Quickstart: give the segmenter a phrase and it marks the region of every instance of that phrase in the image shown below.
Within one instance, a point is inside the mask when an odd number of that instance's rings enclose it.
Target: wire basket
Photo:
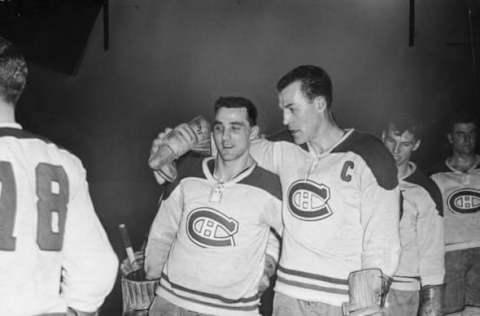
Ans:
[[[120,266],[121,274],[121,285],[122,291],[123,313],[124,315],[130,311],[141,310],[148,310],[154,299],[156,289],[158,286],[160,281],[159,279],[151,280],[146,280],[144,272],[144,251],[135,252],[135,261],[133,265],[129,262],[128,258],[123,260]]]

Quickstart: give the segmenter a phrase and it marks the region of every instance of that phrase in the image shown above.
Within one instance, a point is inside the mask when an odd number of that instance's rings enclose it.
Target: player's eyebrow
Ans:
[[[293,103],[290,103],[286,104],[282,104],[281,103],[280,108],[285,109],[289,109],[295,104]]]
[[[246,122],[240,121],[233,121],[235,122],[231,122],[230,125],[243,126],[247,125],[244,123]]]
[[[227,125],[244,126],[246,126],[246,123],[243,121],[235,121],[227,123]],[[224,125],[224,123],[217,120],[216,119],[213,123],[213,125]]]

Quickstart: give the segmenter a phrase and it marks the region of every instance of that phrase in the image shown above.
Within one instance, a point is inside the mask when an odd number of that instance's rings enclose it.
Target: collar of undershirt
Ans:
[[[205,158],[202,164],[203,171],[208,181],[213,184],[221,184],[225,186],[232,185],[239,182],[249,176],[252,172],[256,166],[256,163],[253,159],[253,163],[241,171],[231,179],[227,181],[223,182],[218,181],[214,175],[215,163],[215,157],[208,157],[210,158]]]

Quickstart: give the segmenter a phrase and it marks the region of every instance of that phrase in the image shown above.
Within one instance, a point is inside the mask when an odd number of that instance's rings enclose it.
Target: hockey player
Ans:
[[[281,210],[281,190],[279,177],[259,167],[249,153],[250,142],[258,132],[256,107],[249,100],[239,97],[223,97],[215,102],[215,120],[213,126],[213,138],[218,153],[214,158],[186,157],[180,168],[176,181],[168,186],[163,201],[151,227],[147,245],[145,267],[148,278],[161,278],[156,297],[150,309],[150,315],[259,315],[258,307],[261,293],[269,285],[264,282],[274,273],[279,253],[279,240],[270,232],[273,227],[280,234],[282,229]]]
[[[277,274],[274,302],[274,315],[342,315],[341,304],[348,301],[347,279],[352,271],[370,268],[378,268],[391,277],[397,266],[400,251],[398,228],[398,184],[394,161],[379,139],[352,129],[341,129],[334,120],[331,112],[332,98],[332,83],[327,73],[319,67],[306,65],[291,70],[278,81],[279,106],[283,113],[283,124],[287,126],[295,144],[283,141],[276,142],[258,141],[257,145],[252,147],[252,154],[257,161],[280,175],[285,199],[283,206],[284,228],[281,257]]]
[[[284,231],[281,256],[276,280],[274,303],[274,315],[320,315],[335,316],[342,315],[342,303],[349,301],[348,276],[355,271],[370,268],[380,268],[387,277],[393,275],[398,264],[400,250],[399,235],[399,194],[395,162],[379,138],[350,129],[341,129],[335,122],[331,111],[332,99],[332,85],[328,74],[321,68],[305,64],[294,69],[281,78],[277,85],[279,96],[279,106],[283,113],[283,124],[287,126],[293,141],[279,141],[271,142],[261,139],[252,143],[251,154],[260,166],[272,171],[280,176],[284,196],[287,200],[283,204]],[[163,142],[164,134],[160,134],[151,147],[153,152]],[[368,306],[350,306],[349,311],[354,312]],[[386,294],[388,286],[384,286],[382,294]]]
[[[112,289],[116,276],[118,260],[112,249],[104,230],[95,213],[89,194],[85,171],[79,159],[67,151],[47,140],[23,130],[15,120],[15,105],[24,88],[27,75],[27,66],[19,51],[8,41],[0,37],[0,315],[94,315]]]
[[[392,154],[397,165],[399,182],[401,194],[400,217],[400,235],[402,247],[399,266],[394,276],[390,290],[387,297],[387,306],[388,315],[397,316],[410,316],[414,315],[425,316],[442,316],[444,265],[444,248],[442,206],[441,194],[435,183],[417,168],[416,164],[410,160],[412,153],[419,148],[421,141],[418,137],[418,131],[412,119],[400,116],[390,122],[382,133],[383,142]]]
[[[478,122],[472,113],[462,111],[458,111],[452,115],[447,136],[452,152],[450,156],[434,168],[431,177],[439,187],[442,193],[444,209],[445,239],[446,244],[445,267],[446,271],[445,280],[445,303],[444,308],[446,313],[460,312],[464,315],[480,315],[480,180],[480,156],[475,153],[478,128]]]

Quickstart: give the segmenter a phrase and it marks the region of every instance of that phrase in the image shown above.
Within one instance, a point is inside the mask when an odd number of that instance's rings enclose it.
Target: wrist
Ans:
[[[265,259],[264,270],[264,274],[268,276],[270,278],[274,275],[276,270],[277,264],[276,260],[271,256],[270,255],[266,255]]]

